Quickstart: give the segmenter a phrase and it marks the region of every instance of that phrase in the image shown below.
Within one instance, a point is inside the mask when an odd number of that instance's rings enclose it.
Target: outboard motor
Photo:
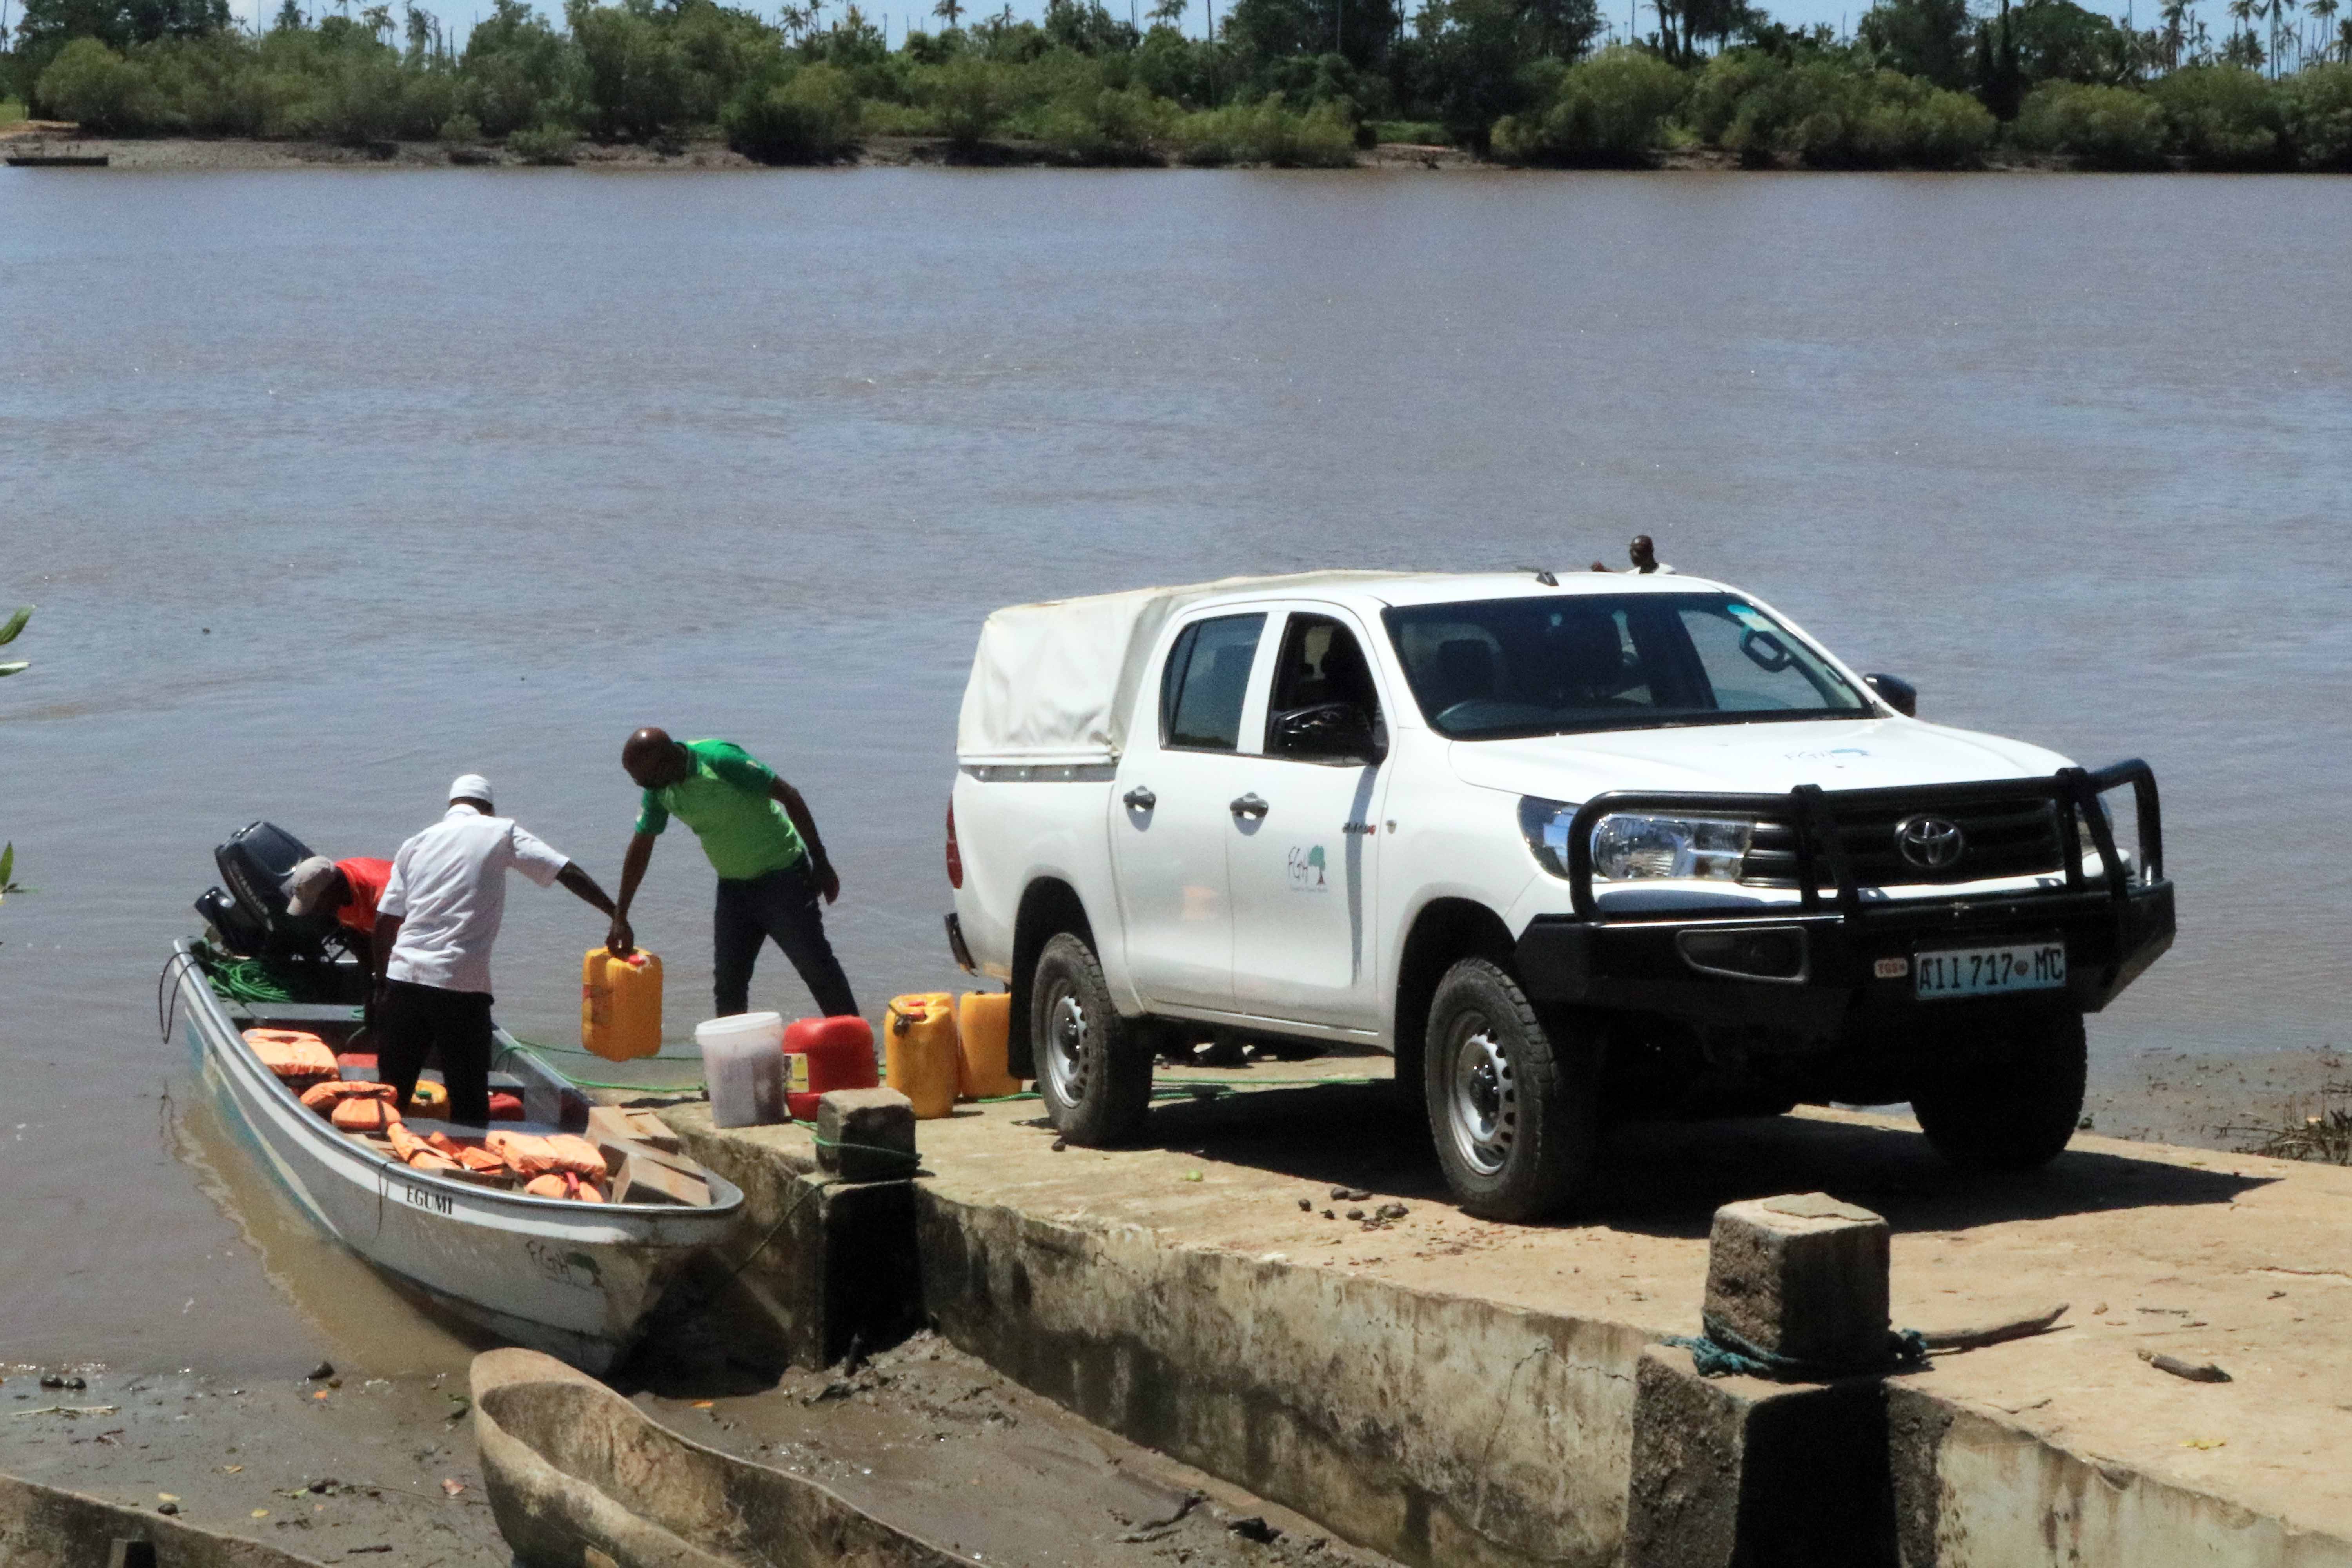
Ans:
[[[318,961],[325,957],[324,942],[331,932],[332,920],[317,915],[296,917],[287,912],[284,884],[295,866],[313,853],[306,845],[272,823],[255,822],[233,835],[215,849],[215,862],[227,890],[214,888],[196,901],[196,909],[232,948],[246,955]]]

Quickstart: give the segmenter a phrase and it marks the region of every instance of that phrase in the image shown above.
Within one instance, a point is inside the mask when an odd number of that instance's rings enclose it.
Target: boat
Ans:
[[[521,1568],[567,1568],[603,1562],[631,1568],[986,1568],[973,1557],[885,1521],[819,1481],[707,1447],[658,1423],[621,1394],[543,1356],[520,1350],[495,1350],[476,1357],[470,1371],[471,1409],[483,1476],[499,1529]]]
[[[522,1118],[493,1124],[513,1133],[584,1133],[606,1160],[610,1202],[534,1195],[494,1176],[421,1171],[403,1163],[383,1140],[342,1131],[301,1101],[246,1040],[247,1030],[303,1030],[341,1052],[360,1028],[367,973],[349,956],[278,964],[274,986],[238,985],[233,978],[252,963],[218,945],[214,936],[176,942],[158,989],[165,1037],[177,1013],[202,1079],[230,1124],[314,1221],[372,1266],[460,1321],[507,1342],[550,1353],[593,1374],[604,1372],[633,1349],[661,1297],[695,1257],[722,1244],[737,1224],[744,1203],[739,1188],[648,1137],[646,1119],[599,1106],[502,1028],[496,1030],[491,1088],[520,1100]],[[409,1131],[479,1143],[481,1131],[410,1115]],[[345,1082],[374,1079],[373,1058],[350,1051],[336,1069]],[[299,1000],[262,999],[262,991],[282,992]]]
[[[104,168],[109,166],[110,154],[20,153],[8,155],[5,160],[7,166],[21,168]]]

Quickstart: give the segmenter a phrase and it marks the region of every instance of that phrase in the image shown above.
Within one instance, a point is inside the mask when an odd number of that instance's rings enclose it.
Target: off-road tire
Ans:
[[[1424,1100],[1438,1156],[1449,1186],[1465,1212],[1488,1219],[1520,1223],[1557,1214],[1581,1194],[1594,1164],[1600,1131],[1598,1084],[1580,1042],[1555,1040],[1512,975],[1491,960],[1470,958],[1456,963],[1442,978],[1432,1000],[1424,1055]]]
[[[2006,1048],[1989,1051],[1969,1066],[1920,1086],[1911,1103],[1916,1117],[1933,1147],[1953,1164],[1975,1170],[2020,1171],[2041,1167],[2064,1149],[2080,1121],[2086,1080],[2086,1037],[2081,1016],[2069,1012],[2029,1014],[2007,1026]]]
[[[1152,1037],[1122,1018],[1115,1007],[1096,954],[1083,936],[1063,931],[1045,942],[1032,975],[1030,1026],[1037,1087],[1051,1121],[1067,1142],[1086,1146],[1109,1146],[1132,1139],[1141,1129],[1149,1109],[1153,1063]]]

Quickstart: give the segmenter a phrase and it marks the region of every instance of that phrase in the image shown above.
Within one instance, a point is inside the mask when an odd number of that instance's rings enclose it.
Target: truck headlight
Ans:
[[[1740,820],[1617,814],[1602,817],[1593,829],[1591,847],[1595,879],[1614,881],[1652,879],[1738,880],[1752,839],[1755,824]],[[1577,807],[1558,802],[1526,796],[1520,805],[1520,826],[1531,851],[1547,870],[1564,879],[1569,874],[1568,836]]]

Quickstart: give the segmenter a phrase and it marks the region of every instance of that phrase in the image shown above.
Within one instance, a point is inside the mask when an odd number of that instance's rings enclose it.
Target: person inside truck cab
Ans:
[[[1318,752],[1367,748],[1381,724],[1380,703],[1370,666],[1352,633],[1328,616],[1294,616],[1276,674],[1268,720],[1277,752],[1304,750]]]
[[[334,862],[321,856],[312,856],[297,864],[285,881],[288,914],[299,918],[314,912],[331,916],[341,926],[360,938],[372,938],[376,927],[378,905],[393,868],[392,860],[361,857]]]

